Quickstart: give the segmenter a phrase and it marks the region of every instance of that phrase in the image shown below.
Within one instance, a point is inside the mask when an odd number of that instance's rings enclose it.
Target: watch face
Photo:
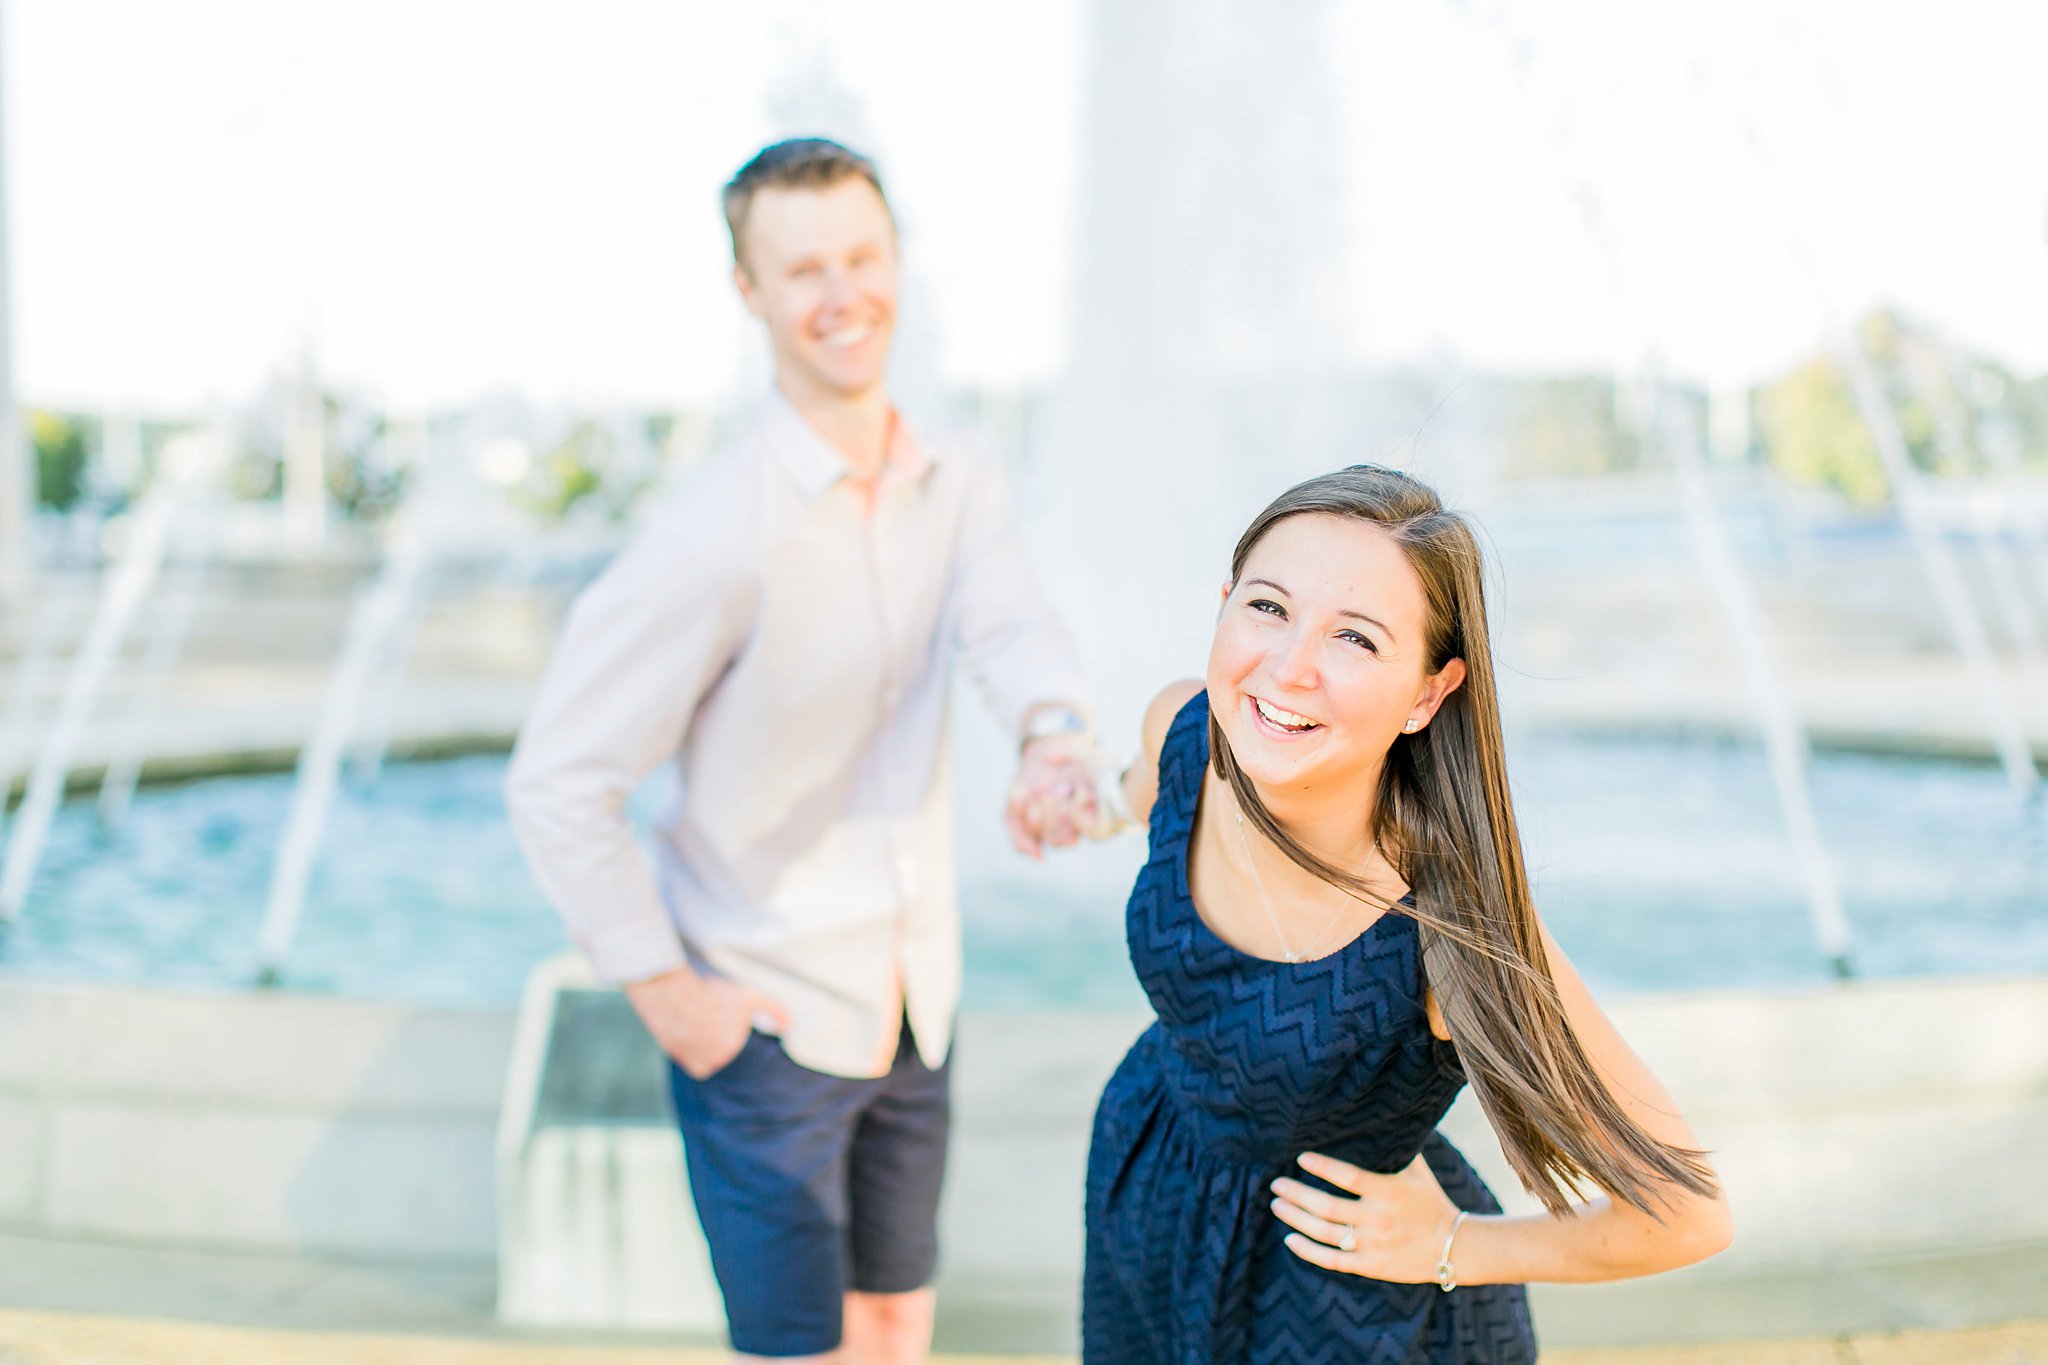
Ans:
[[[1041,713],[1033,718],[1027,728],[1026,735],[1029,740],[1083,732],[1086,728],[1085,722],[1077,715],[1068,711],[1061,710]]]

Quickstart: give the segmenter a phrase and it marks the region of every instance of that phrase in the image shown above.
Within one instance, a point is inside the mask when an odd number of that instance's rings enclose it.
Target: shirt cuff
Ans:
[[[616,985],[647,979],[688,965],[688,960],[675,926],[665,918],[640,919],[583,941],[581,947],[597,976],[606,983]]]

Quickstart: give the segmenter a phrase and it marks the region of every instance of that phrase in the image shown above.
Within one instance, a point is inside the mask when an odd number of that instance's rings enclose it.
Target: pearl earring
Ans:
[[[1403,729],[1405,733],[1414,733],[1419,727],[1419,722],[1412,718],[1405,722]]]

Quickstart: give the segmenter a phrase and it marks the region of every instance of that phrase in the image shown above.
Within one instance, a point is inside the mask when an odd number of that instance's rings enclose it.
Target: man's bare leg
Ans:
[[[928,1356],[934,1321],[935,1291],[931,1287],[900,1294],[872,1294],[849,1292],[845,1295],[842,1347],[829,1354],[798,1357],[765,1357],[734,1353],[734,1365],[923,1365]]]
[[[853,1292],[846,1293],[841,1365],[924,1365],[929,1353],[934,1323],[935,1290],[930,1286],[906,1293],[876,1294]]]

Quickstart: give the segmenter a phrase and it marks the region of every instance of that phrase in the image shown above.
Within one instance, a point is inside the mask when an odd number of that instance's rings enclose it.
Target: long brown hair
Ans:
[[[1212,762],[1250,822],[1301,868],[1386,912],[1408,914],[1418,922],[1424,971],[1472,1089],[1523,1184],[1555,1215],[1568,1209],[1568,1193],[1583,1179],[1655,1217],[1671,1185],[1710,1198],[1717,1187],[1702,1153],[1661,1142],[1632,1121],[1598,1077],[1567,1019],[1543,949],[1509,791],[1484,596],[1481,553],[1472,531],[1427,485],[1398,471],[1363,464],[1308,480],[1283,493],[1250,524],[1232,554],[1231,578],[1238,582],[1253,548],[1281,520],[1313,513],[1374,523],[1390,534],[1420,578],[1427,602],[1429,672],[1463,658],[1468,673],[1422,730],[1396,738],[1382,768],[1368,832],[1375,845],[1413,891],[1414,908],[1388,904],[1357,873],[1329,864],[1288,834],[1260,801],[1212,714],[1210,731]]]

